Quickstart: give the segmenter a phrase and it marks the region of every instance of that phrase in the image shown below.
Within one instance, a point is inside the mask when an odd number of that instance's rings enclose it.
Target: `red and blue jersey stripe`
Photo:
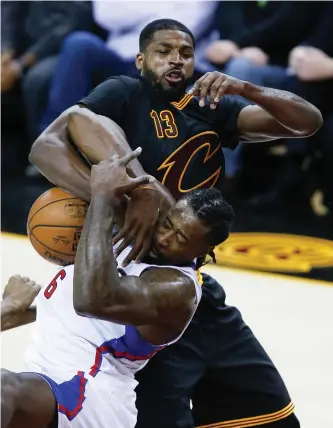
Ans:
[[[96,349],[95,362],[90,371],[89,374],[94,377],[100,370],[104,353],[105,354],[111,354],[115,358],[124,358],[130,361],[145,361],[152,357],[157,352],[163,348],[163,346],[152,345],[143,339],[139,333],[136,327],[130,326],[126,326],[124,335],[118,338],[115,338],[105,342]]]

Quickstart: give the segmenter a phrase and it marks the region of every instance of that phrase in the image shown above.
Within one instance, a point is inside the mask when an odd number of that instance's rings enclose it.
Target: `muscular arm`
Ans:
[[[35,165],[50,182],[87,201],[90,201],[90,189],[89,184],[90,168],[84,161],[71,143],[69,135],[71,135],[75,144],[91,163],[97,163],[110,157],[116,153],[121,156],[132,151],[122,131],[116,123],[106,117],[97,115],[88,109],[76,105],[63,112],[40,136],[33,144],[28,160]],[[172,205],[174,201],[171,195],[162,184],[157,181],[150,185],[158,191],[167,204]],[[138,160],[133,160],[130,165],[132,177],[136,177],[146,174]],[[83,139],[80,130],[83,126],[92,136],[91,140]]]
[[[131,152],[132,150],[127,141],[124,131],[112,120],[104,116],[95,114],[90,110],[86,108],[81,108],[80,110],[76,110],[68,114],[68,128],[73,139],[80,151],[92,164],[96,164],[101,161],[109,158],[116,153],[121,157]],[[174,200],[170,193],[160,182],[156,181],[150,186],[156,189],[169,206],[174,204]],[[138,160],[134,158],[129,165],[129,175],[134,178],[147,174]]]
[[[1,331],[5,331],[31,323],[36,321],[36,307],[34,306],[27,309],[28,310],[21,311],[14,307],[12,305],[6,298],[1,303]]]
[[[105,196],[97,195],[92,197],[79,243],[74,270],[74,306],[77,313],[122,324],[131,324],[139,327],[140,331],[147,340],[162,343],[175,337],[184,327],[194,310],[195,294],[193,283],[190,278],[175,269],[159,268],[148,270],[139,277],[129,276],[119,277],[116,263],[113,254],[112,235],[113,209]]]
[[[239,140],[250,141],[264,141],[290,137],[297,138],[309,136],[313,134],[322,126],[323,120],[320,111],[314,106],[302,98],[289,92],[275,89],[260,87],[249,83],[245,83],[243,92],[241,95],[258,105],[245,106],[240,113],[238,119]]]
[[[86,201],[90,201],[90,189],[89,184],[90,168],[84,161],[70,142],[67,126],[68,113],[81,109],[77,106],[73,106],[61,114],[38,138],[33,145],[29,157],[29,161],[34,164],[49,181],[55,185],[65,189],[75,195]]]

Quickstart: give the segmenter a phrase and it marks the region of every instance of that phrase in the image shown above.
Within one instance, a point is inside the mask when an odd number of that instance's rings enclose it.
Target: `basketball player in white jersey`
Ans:
[[[153,179],[149,176],[132,179],[126,173],[127,164],[141,153],[140,149],[120,159],[117,155],[93,167],[90,180],[91,198],[74,265],[61,268],[49,285],[42,289],[37,298],[37,320],[31,346],[26,355],[27,372],[17,374],[2,369],[2,427],[61,428],[134,428],[136,421],[135,394],[136,381],[133,375],[160,349],[176,341],[187,327],[200,301],[201,291],[196,272],[198,261],[228,237],[233,211],[217,189],[200,190],[188,193],[169,210],[157,227],[148,259],[140,264],[133,262],[124,268],[120,265],[130,249],[122,253],[116,261],[113,254],[112,231],[117,212],[122,206],[125,194],[130,195],[139,185],[147,185]]]

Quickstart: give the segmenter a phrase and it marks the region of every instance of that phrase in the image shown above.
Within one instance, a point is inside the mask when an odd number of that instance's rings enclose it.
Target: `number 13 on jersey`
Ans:
[[[150,114],[151,118],[153,119],[158,139],[167,138],[176,138],[178,135],[178,130],[172,112],[168,110],[162,110],[159,114],[153,109]]]

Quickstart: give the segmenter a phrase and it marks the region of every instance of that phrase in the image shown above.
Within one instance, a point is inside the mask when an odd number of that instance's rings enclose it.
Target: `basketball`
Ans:
[[[27,231],[31,244],[40,256],[52,263],[63,266],[74,262],[77,247],[86,214],[88,207],[88,203],[59,188],[52,188],[44,193],[35,201],[30,210],[27,223]]]

